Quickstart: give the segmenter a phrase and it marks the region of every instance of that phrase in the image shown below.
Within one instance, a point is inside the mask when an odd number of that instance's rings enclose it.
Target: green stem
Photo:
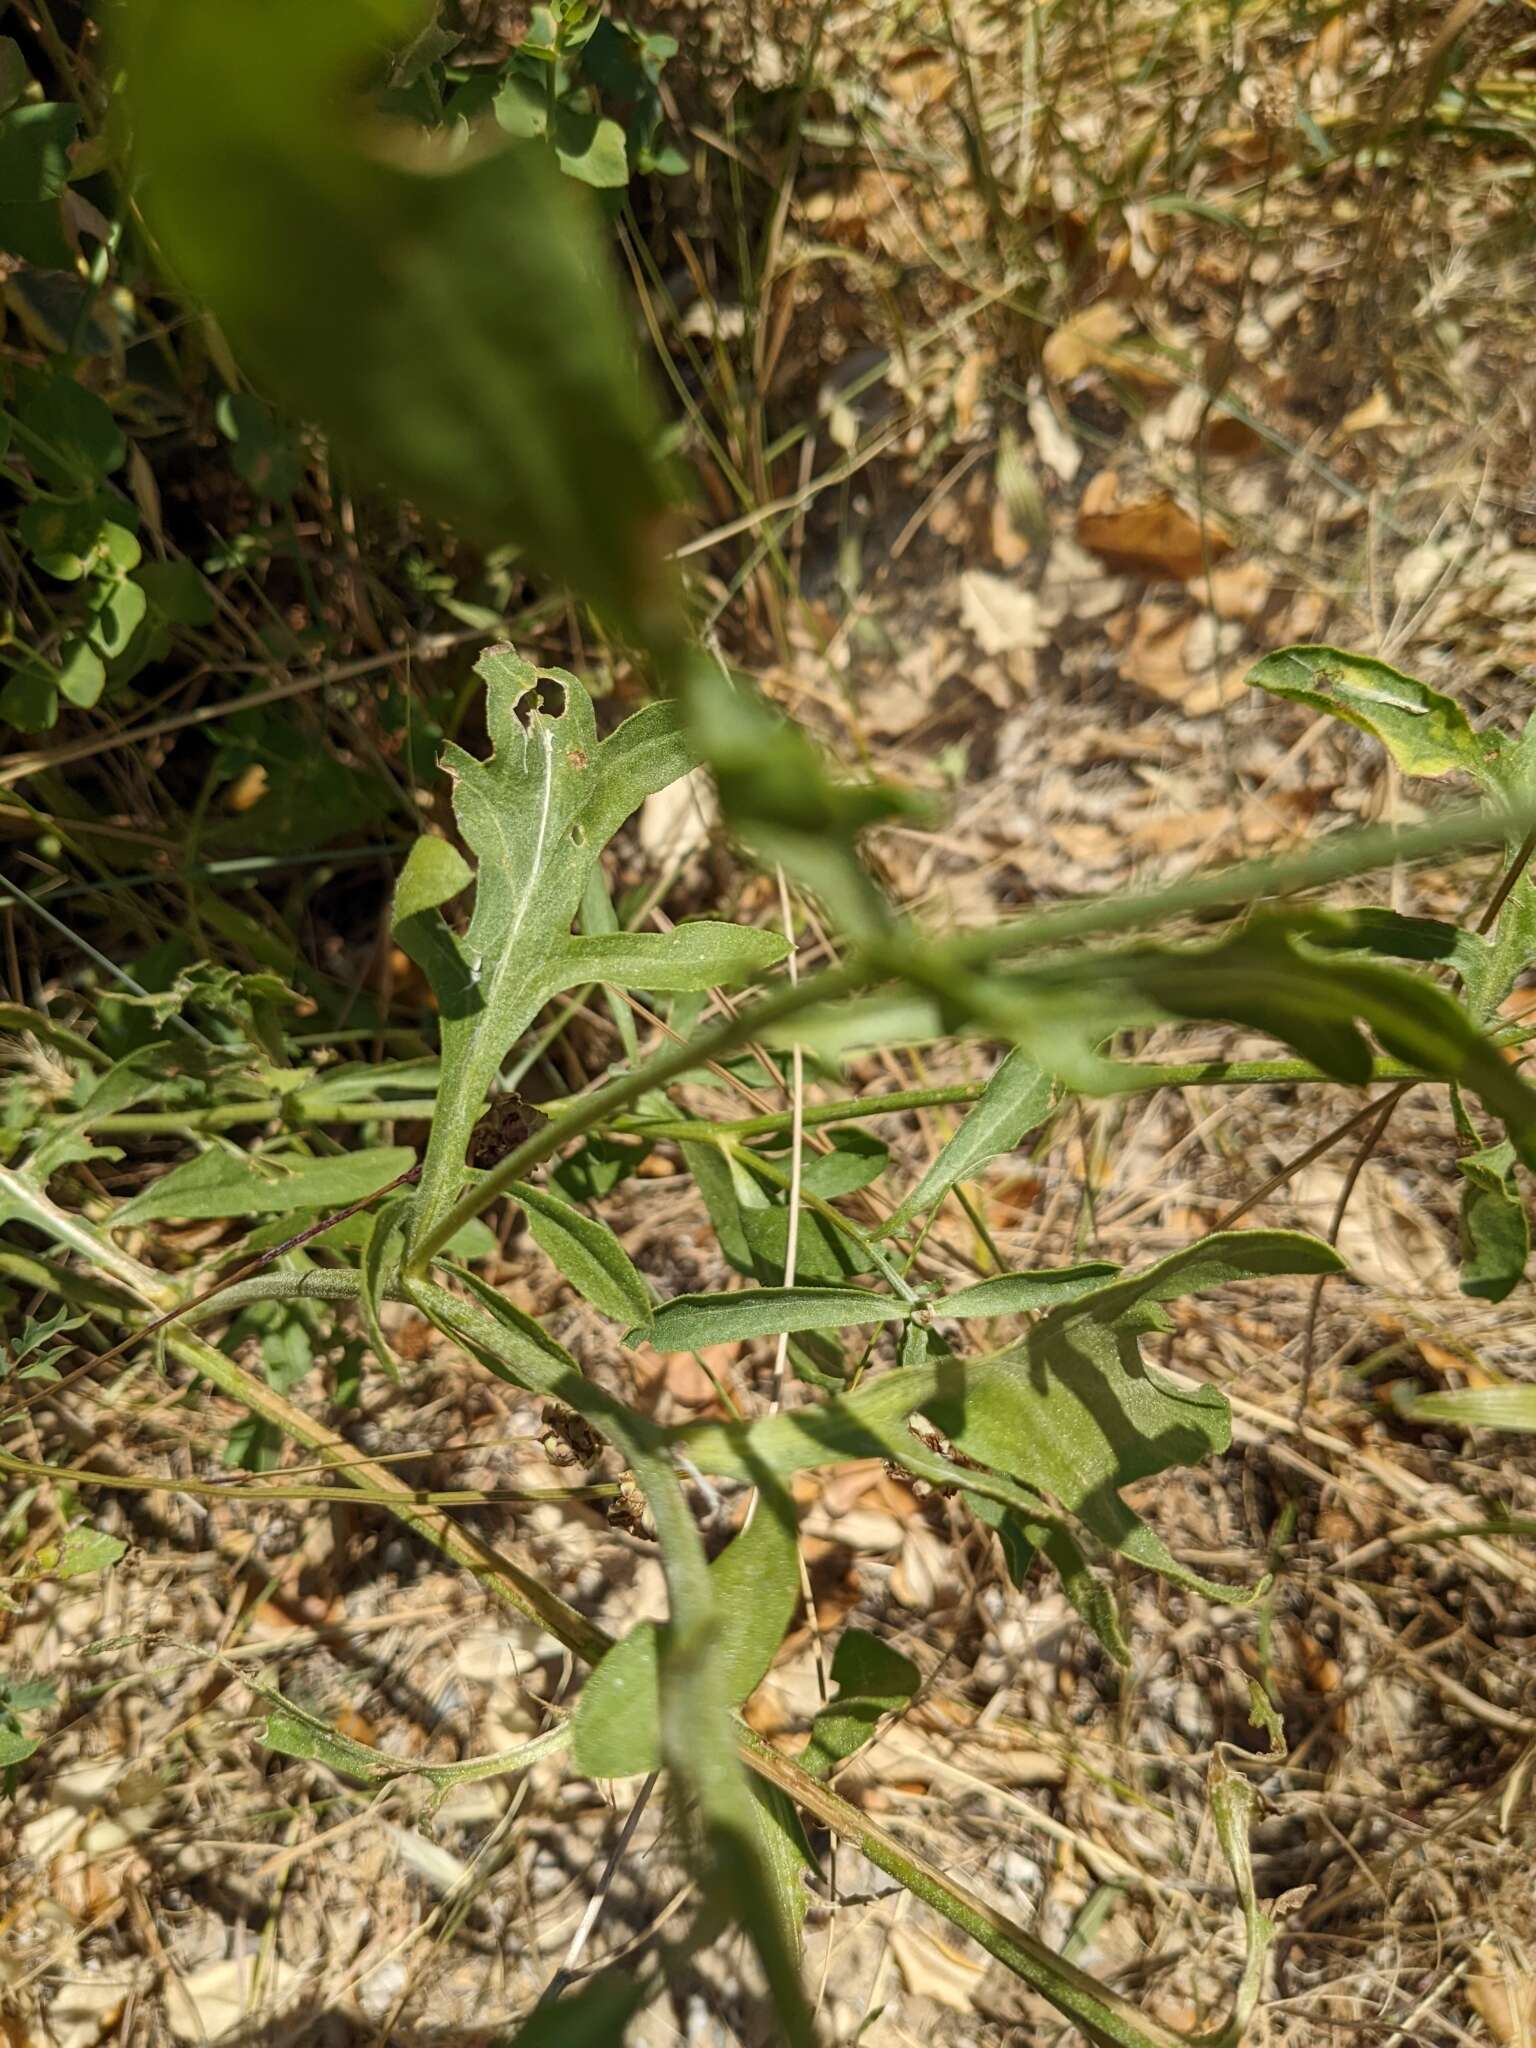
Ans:
[[[407,1271],[419,1275],[461,1228],[527,1177],[530,1169],[588,1130],[607,1121],[652,1090],[749,1041],[765,1027],[799,1011],[853,992],[868,978],[860,969],[848,966],[825,970],[797,984],[785,983],[769,995],[686,1044],[673,1047],[575,1103],[571,1109],[529,1137],[473,1187],[464,1191],[413,1246]]]
[[[956,938],[943,950],[956,966],[984,966],[991,961],[1056,947],[1085,936],[1124,932],[1172,918],[1233,908],[1266,897],[1320,887],[1369,872],[1454,851],[1519,839],[1536,824],[1536,794],[1497,809],[1461,809],[1421,826],[1404,829],[1385,827],[1340,832],[1309,852],[1273,859],[1247,861],[1155,891],[1061,906]]]
[[[1297,1059],[1228,1061],[1210,1060],[1179,1063],[1125,1062],[1112,1093],[1133,1093],[1165,1087],[1311,1083],[1333,1083],[1333,1078],[1309,1062]],[[988,1083],[981,1081],[805,1105],[802,1126],[810,1128],[973,1102],[980,1097]],[[749,1118],[715,1121],[619,1117],[609,1127],[618,1134],[674,1141],[758,1137],[790,1130],[793,1120],[791,1112],[772,1112]],[[1396,1059],[1378,1058],[1367,1083],[1399,1079],[1436,1080]]]

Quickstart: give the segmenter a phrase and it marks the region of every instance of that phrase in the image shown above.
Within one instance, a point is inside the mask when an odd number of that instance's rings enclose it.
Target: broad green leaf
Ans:
[[[1465,1182],[1460,1205],[1461,1264],[1459,1282],[1462,1292],[1472,1297],[1498,1302],[1508,1297],[1523,1276],[1530,1252],[1530,1229],[1526,1208],[1515,1180],[1513,1146],[1506,1142],[1467,1154],[1456,1162]]]
[[[826,1778],[872,1738],[881,1719],[905,1711],[920,1688],[921,1674],[915,1664],[875,1636],[856,1628],[848,1628],[838,1641],[830,1672],[837,1689],[836,1697],[816,1715],[809,1742],[798,1761],[812,1777]]]
[[[147,561],[134,571],[135,580],[145,592],[151,606],[168,622],[194,627],[210,625],[216,616],[216,608],[205,579],[191,562],[180,560]]]
[[[75,260],[63,228],[59,200],[70,175],[68,151],[80,123],[80,111],[72,104],[30,101],[0,115],[0,249],[44,269],[68,269]],[[25,84],[26,72],[14,41],[0,38],[0,57],[5,75],[0,81],[0,105],[15,99]]]
[[[51,730],[57,720],[59,699],[56,672],[41,659],[25,658],[0,689],[0,721],[29,733]]]
[[[81,118],[78,106],[64,103],[34,102],[13,108],[0,117],[0,188],[10,204],[58,199],[69,179],[68,151],[77,134]],[[17,52],[13,40],[4,38],[11,52]]]
[[[482,762],[453,746],[444,750],[460,832],[478,861],[472,913],[462,935],[450,928],[438,906],[465,887],[464,868],[442,841],[419,841],[402,875],[393,928],[403,949],[423,968],[437,996],[442,1046],[441,1076],[412,1235],[417,1242],[438,1219],[460,1191],[469,1139],[509,1049],[523,1036],[546,1001],[568,983],[560,959],[594,862],[613,833],[646,796],[674,780],[692,765],[669,706],[655,705],[635,714],[599,745],[589,696],[577,679],[563,671],[537,671],[504,645],[488,650],[476,665],[487,686],[486,722],[493,752]]]
[[[671,629],[672,589],[662,563],[664,501],[650,457],[654,426],[586,197],[537,140],[465,148],[375,116],[357,85],[390,45],[406,45],[422,26],[425,7],[412,0],[139,0],[123,43],[127,102],[150,223],[185,285],[209,302],[247,366],[371,471],[483,543],[521,542],[636,637]],[[282,250],[284,288],[274,291],[267,252]]]
[[[0,1725],[0,1770],[4,1770],[24,1761],[38,1750],[43,1738],[23,1735],[20,1731]]]
[[[38,1570],[63,1579],[72,1579],[93,1576],[115,1565],[127,1551],[127,1544],[116,1536],[88,1527],[78,1527],[68,1531],[58,1544],[45,1546],[35,1555],[34,1564]]]
[[[1378,739],[1406,775],[1436,776],[1460,770],[1490,789],[1499,786],[1497,763],[1506,743],[1499,732],[1475,733],[1458,703],[1386,663],[1327,646],[1299,644],[1268,655],[1249,671],[1246,682],[1276,696],[1299,702],[1343,720]]]
[[[185,1220],[293,1213],[344,1207],[374,1194],[410,1168],[416,1157],[408,1148],[380,1148],[325,1158],[270,1154],[250,1156],[220,1149],[211,1150],[165,1174],[113,1213],[109,1227],[116,1230],[162,1218]]]
[[[980,1097],[914,1189],[884,1226],[884,1235],[904,1227],[913,1217],[936,1206],[955,1185],[971,1178],[992,1158],[1010,1152],[1050,1114],[1054,1083],[1021,1048],[1007,1054]]]
[[[262,497],[279,504],[291,499],[301,484],[306,466],[306,455],[296,435],[260,399],[247,392],[225,392],[215,408],[218,427],[232,445],[234,467],[239,475]]]
[[[25,60],[19,47],[12,37],[0,37],[0,110],[8,110],[22,95],[26,88],[29,76]]]
[[[105,683],[105,667],[93,647],[83,639],[69,639],[61,645],[56,685],[61,695],[77,708],[91,708],[99,699]]]
[[[731,1294],[680,1295],[662,1305],[644,1326],[629,1331],[626,1343],[645,1342],[661,1352],[697,1351],[714,1344],[766,1336],[906,1319],[909,1309],[904,1303],[868,1290],[843,1287],[794,1287],[761,1287]]]
[[[1231,1434],[1227,1403],[1214,1388],[1179,1389],[1153,1373],[1139,1357],[1140,1334],[1164,1325],[1157,1304],[1187,1292],[1261,1274],[1339,1272],[1343,1264],[1331,1246],[1296,1232],[1250,1231],[1213,1236],[1145,1269],[1115,1278],[1045,1316],[1020,1344],[986,1359],[959,1361],[944,1353],[902,1368],[854,1394],[747,1424],[697,1424],[667,1434],[701,1470],[744,1478],[765,1470],[784,1475],[870,1454],[897,1458],[920,1476],[981,1491],[986,1477],[926,1455],[901,1426],[917,1412],[934,1421],[968,1459],[1009,1481],[992,1495],[1031,1514],[1027,1494],[1052,1496],[1106,1546],[1212,1597],[1231,1600],[1235,1594],[1185,1569],[1119,1497],[1121,1487],[1226,1448]]]
[[[802,1160],[801,1185],[804,1191],[829,1201],[852,1194],[873,1183],[889,1166],[889,1147],[871,1134],[852,1126],[833,1133],[831,1150],[824,1153],[808,1152]]]
[[[541,2004],[513,2034],[499,2036],[493,2048],[620,2048],[628,2025],[648,1995],[647,1981],[630,1970],[600,1976],[557,2001]]]
[[[780,934],[707,920],[683,923],[667,933],[596,933],[566,939],[553,956],[551,968],[567,987],[589,982],[661,992],[683,992],[735,985],[765,971],[784,959],[789,948]]]
[[[759,1492],[751,1520],[708,1567],[717,1626],[710,1650],[728,1703],[737,1705],[758,1685],[778,1649],[800,1591],[793,1503],[786,1489],[770,1482]],[[657,1677],[661,1631],[655,1623],[642,1623],[605,1655],[586,1682],[573,1721],[572,1761],[578,1770],[594,1778],[624,1776],[656,1768],[662,1759]]]
[[[1488,1028],[1495,1020],[1501,1004],[1536,957],[1536,881],[1528,871],[1520,876],[1503,904],[1492,937],[1481,942],[1481,950],[1462,966],[1468,1010],[1479,1024]]]
[[[126,443],[109,407],[101,398],[67,376],[57,373],[45,379],[38,379],[26,390],[17,409],[21,446],[33,468],[48,482],[66,491],[97,484],[126,459]]]
[[[89,642],[105,660],[114,660],[122,655],[146,615],[148,602],[146,594],[139,584],[126,577],[97,586],[99,598],[93,609],[89,631]]]
[[[1536,1386],[1514,1385],[1455,1390],[1412,1397],[1403,1404],[1403,1413],[1411,1420],[1421,1422],[1441,1422],[1464,1428],[1482,1428],[1536,1434]]]
[[[581,1296],[603,1314],[626,1325],[648,1323],[652,1310],[652,1292],[609,1227],[549,1192],[521,1183],[513,1183],[508,1192],[521,1204],[533,1240]]]
[[[561,170],[568,176],[597,189],[617,189],[628,185],[629,173],[624,132],[616,121],[562,105],[556,111],[554,145]]]
[[[1094,1290],[1120,1270],[1115,1264],[1099,1261],[1074,1267],[1001,1274],[966,1287],[931,1304],[934,1316],[963,1319],[1024,1314],[1049,1309]]]

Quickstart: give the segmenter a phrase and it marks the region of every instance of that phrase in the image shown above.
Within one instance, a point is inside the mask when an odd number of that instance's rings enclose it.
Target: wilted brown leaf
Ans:
[[[1125,309],[1112,300],[1101,300],[1077,314],[1054,330],[1044,345],[1041,361],[1047,375],[1057,382],[1069,382],[1085,370],[1108,359],[1115,343],[1129,331],[1133,323]]]
[[[1187,580],[1231,553],[1232,541],[1220,524],[1207,512],[1202,524],[1166,492],[1152,492],[1141,496],[1123,495],[1120,477],[1112,469],[1095,476],[1085,492],[1077,518],[1077,538],[1087,548],[1114,567],[1147,575]]]

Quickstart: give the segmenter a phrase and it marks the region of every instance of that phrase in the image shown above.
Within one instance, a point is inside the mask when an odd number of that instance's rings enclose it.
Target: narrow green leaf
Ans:
[[[980,1097],[914,1189],[884,1226],[883,1235],[902,1228],[915,1216],[936,1206],[955,1185],[971,1178],[992,1158],[1010,1152],[1050,1114],[1054,1083],[1020,1047],[1007,1054]]]
[[[260,1738],[264,1748],[298,1760],[314,1762],[363,1782],[386,1782],[417,1775],[440,1789],[520,1771],[568,1746],[569,1726],[562,1723],[509,1751],[436,1765],[391,1754],[339,1734],[328,1723],[270,1689],[258,1687],[259,1694],[271,1704]]]
[[[878,1638],[857,1628],[849,1628],[843,1632],[834,1653],[831,1675],[837,1690],[835,1698],[816,1715],[808,1745],[799,1758],[800,1766],[815,1778],[826,1778],[873,1737],[881,1720],[904,1711],[916,1695],[922,1679],[916,1664]]]
[[[1054,1307],[1095,1290],[1121,1270],[1113,1263],[1098,1261],[1073,1267],[1001,1274],[962,1289],[931,1304],[935,1316],[960,1319],[1033,1313]]]
[[[376,1361],[392,1380],[399,1382],[399,1364],[382,1325],[380,1312],[386,1288],[398,1279],[411,1205],[411,1196],[404,1194],[383,1204],[372,1217],[362,1259],[359,1306]]]
[[[1536,1433],[1536,1386],[1494,1386],[1425,1394],[1408,1399],[1402,1406],[1406,1417],[1417,1422],[1441,1422],[1468,1429],[1484,1428],[1522,1433]]]
[[[734,1294],[680,1295],[662,1305],[645,1326],[630,1331],[626,1342],[646,1342],[659,1351],[697,1351],[713,1344],[765,1336],[906,1319],[907,1305],[869,1290],[844,1287],[759,1287]]]
[[[126,442],[107,403],[65,374],[59,373],[36,381],[25,391],[17,410],[21,446],[33,468],[49,483],[67,492],[99,483],[126,459]]]
[[[784,1792],[754,1775],[748,1778],[755,1814],[755,1838],[779,1927],[781,1941],[790,1955],[798,1952],[809,1899],[803,1879],[806,1872],[816,1873],[818,1868],[798,1812]]]
[[[316,1159],[295,1154],[250,1156],[218,1148],[171,1170],[113,1213],[110,1228],[116,1230],[158,1219],[199,1220],[341,1208],[374,1194],[413,1165],[415,1154],[407,1148],[382,1148]]]
[[[648,1323],[652,1310],[652,1292],[609,1227],[549,1192],[521,1183],[513,1183],[510,1192],[523,1208],[529,1229],[537,1245],[583,1298],[608,1317],[627,1325]]]
[[[1509,1141],[1465,1155],[1457,1163],[1464,1180],[1460,1206],[1461,1264],[1459,1282],[1462,1292],[1472,1297],[1497,1302],[1507,1298],[1523,1276],[1530,1255],[1530,1228],[1526,1208],[1515,1180],[1513,1148]]]
[[[585,195],[535,140],[467,149],[379,119],[356,88],[391,43],[405,45],[421,25],[424,8],[410,0],[144,0],[129,12],[123,44],[128,112],[152,228],[185,283],[211,305],[247,365],[372,472],[484,543],[521,542],[639,639],[671,621],[672,591],[662,563],[664,499],[649,455],[655,427]],[[263,251],[283,250],[284,290],[274,291]]]
[[[1458,703],[1382,661],[1327,646],[1297,645],[1267,655],[1249,671],[1246,682],[1276,696],[1299,702],[1343,720],[1378,739],[1404,773],[1423,777],[1463,771],[1488,789],[1499,786],[1497,764],[1507,742],[1499,732],[1475,733]]]
[[[743,1701],[767,1671],[790,1619],[800,1589],[793,1504],[787,1490],[771,1482],[759,1492],[751,1521],[708,1567],[717,1625],[710,1651],[729,1705]],[[626,1776],[658,1767],[662,1752],[658,1694],[660,1628],[643,1622],[605,1655],[585,1684],[573,1722],[572,1758],[577,1770],[594,1777]]]
[[[552,956],[551,971],[563,988],[590,982],[661,992],[686,992],[740,984],[785,959],[789,947],[780,934],[710,920],[683,923],[667,933],[595,933],[567,938]]]
[[[947,976],[936,990],[953,1023],[969,1016],[990,1032],[1005,1031],[1027,1044],[1041,1062],[1088,1092],[1115,1087],[1120,1069],[1095,1051],[1099,1041],[1124,1028],[1174,1019],[1225,1019],[1268,1031],[1339,1080],[1359,1084],[1370,1078],[1373,1053],[1360,1026],[1367,1026],[1387,1052],[1427,1074],[1464,1085],[1502,1120],[1521,1160],[1536,1164],[1536,1094],[1449,994],[1425,980],[1374,960],[1324,950],[1348,942],[1349,919],[1260,913],[1215,945],[1087,953],[1008,977]],[[911,972],[938,976],[915,959]]]

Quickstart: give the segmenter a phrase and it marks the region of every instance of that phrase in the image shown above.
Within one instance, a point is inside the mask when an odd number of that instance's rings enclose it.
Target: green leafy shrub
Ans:
[[[453,1768],[485,1776],[568,1747],[573,1769],[602,1777],[664,1769],[702,1878],[694,1942],[733,1917],[755,1942],[787,2041],[816,2038],[795,1962],[810,1850],[799,1815],[827,1824],[1015,1970],[1096,2041],[1168,2043],[1174,2036],[894,1842],[832,1790],[830,1776],[917,1688],[906,1661],[851,1632],[837,1646],[834,1699],[795,1764],[756,1741],[737,1712],[773,1662],[800,1592],[793,1476],[873,1456],[948,1492],[997,1533],[1016,1578],[1043,1559],[1113,1660],[1128,1661],[1114,1577],[1132,1566],[1237,1605],[1259,1591],[1205,1580],[1125,1500],[1128,1486],[1226,1448],[1231,1418],[1219,1391],[1172,1381],[1143,1355],[1175,1299],[1240,1281],[1343,1270],[1331,1245],[1291,1231],[1222,1231],[1130,1271],[1101,1262],[992,1275],[944,1292],[922,1275],[922,1219],[1047,1120],[1064,1094],[1179,1084],[1126,1054],[1126,1034],[1187,1019],[1241,1022],[1287,1049],[1262,1070],[1288,1082],[1430,1081],[1452,1090],[1465,1138],[1465,1286],[1493,1300],[1517,1283],[1528,1250],[1514,1174],[1536,1164],[1536,1093],[1508,1060],[1497,1009],[1533,954],[1528,743],[1474,734],[1454,702],[1375,662],[1313,646],[1273,654],[1251,679],[1369,731],[1413,774],[1466,773],[1481,803],[1414,832],[1364,834],[1143,897],[1074,905],[964,935],[924,931],[881,895],[860,859],[860,833],[907,804],[902,793],[837,777],[802,734],[689,644],[687,594],[665,558],[667,495],[652,457],[658,438],[584,194],[612,141],[584,95],[666,54],[573,8],[552,11],[489,97],[498,134],[427,159],[346,85],[395,38],[409,96],[448,58],[397,1],[138,0],[124,53],[148,218],[184,285],[207,299],[249,370],[371,472],[472,534],[518,541],[577,590],[658,685],[658,699],[602,737],[584,682],[495,645],[480,657],[489,750],[444,749],[457,834],[419,838],[396,881],[393,932],[434,993],[439,1054],[319,1072],[295,1042],[281,978],[186,972],[145,1003],[157,1028],[113,1051],[27,1017],[71,1072],[68,1109],[20,1105],[0,1179],[1,1271],[58,1295],[59,1315],[12,1357],[17,1374],[44,1366],[85,1305],[239,1400],[249,1415],[228,1456],[259,1467],[292,1435],[594,1665],[569,1724],[517,1753]],[[477,1548],[442,1511],[355,1454],[287,1398],[319,1364],[345,1399],[363,1370],[393,1371],[382,1309],[406,1301],[493,1376],[573,1413],[640,1489],[665,1568],[669,1614],[614,1643],[526,1572]],[[814,1104],[805,1126],[833,1137],[796,1159],[792,1113],[711,1122],[665,1092],[752,1044],[839,1057],[851,1046],[977,1036],[1001,1054],[949,1145],[873,1231],[838,1206],[854,1190],[889,1186],[890,1156],[863,1124],[933,1099],[923,1092]],[[778,936],[704,921],[661,936],[624,931],[604,881],[603,849],[639,803],[703,762],[741,841],[823,909],[839,940],[836,964],[795,979]],[[663,1428],[625,1403],[475,1269],[490,1247],[483,1212],[516,1203],[538,1248],[626,1346],[668,1351],[774,1338],[805,1392],[794,1405],[736,1421]],[[553,1002],[588,984],[647,993],[678,1041],[542,1116],[493,1113],[499,1079]],[[657,1143],[676,1144],[742,1287],[660,1301],[602,1213],[616,1183]],[[1295,908],[1287,898],[1420,855],[1473,844],[1500,848],[1505,878],[1479,931],[1376,909]],[[162,1217],[250,1219],[252,1259],[231,1274],[168,1275],[130,1251],[124,1234]],[[185,1131],[196,1152],[109,1213],[87,1203],[71,1170],[136,1131]],[[1246,2023],[1269,1930],[1246,1868],[1247,1789],[1216,1763],[1211,1801],[1244,1918],[1249,1957],[1225,2039]],[[118,444],[51,381],[58,503],[92,505]],[[368,1781],[392,1766],[274,1695],[267,1742]],[[560,2011],[569,2037],[610,2038],[649,1985],[593,1987]],[[754,1503],[719,1556],[707,1559],[688,1485],[721,1480]],[[251,407],[229,405],[225,431],[258,488],[283,481],[283,453]],[[367,1142],[370,1124],[430,1112],[426,1152]],[[140,565],[93,542],[68,557],[118,589]],[[692,998],[722,984],[738,991],[734,1014],[698,1030]],[[277,241],[291,259],[282,293],[253,253]],[[190,1015],[220,1021],[218,1037],[163,1028]],[[261,1354],[259,1379],[229,1355],[248,1336]],[[596,116],[584,154],[569,147],[574,116]],[[643,125],[624,138],[638,162],[655,138]],[[218,1317],[222,1345],[191,1327]]]

